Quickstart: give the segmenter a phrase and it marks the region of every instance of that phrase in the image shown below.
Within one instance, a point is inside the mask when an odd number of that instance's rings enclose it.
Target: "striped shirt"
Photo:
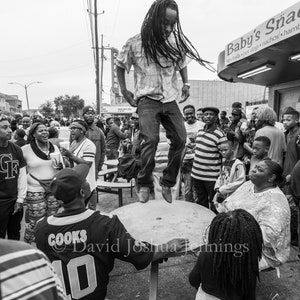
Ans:
[[[27,300],[57,300],[66,299],[61,283],[54,271],[52,265],[43,253],[29,245],[22,242],[9,240],[0,239],[0,299],[5,300]]]
[[[88,162],[92,162],[92,164],[90,167],[89,172],[86,178],[86,179],[90,186],[91,191],[93,191],[96,187],[97,186],[96,181],[95,168],[95,164],[96,146],[90,139],[86,138],[83,140],[78,144],[74,140],[72,143],[70,147],[70,149],[76,157],[80,158]],[[78,164],[74,163],[74,167]]]
[[[227,140],[226,136],[222,130],[218,128],[212,131],[207,131],[205,126],[205,129],[199,130],[196,139],[196,144],[195,155],[193,163],[192,172],[192,177],[199,180],[208,181],[216,181],[219,175],[221,163],[221,155],[219,151],[219,147],[221,143]]]

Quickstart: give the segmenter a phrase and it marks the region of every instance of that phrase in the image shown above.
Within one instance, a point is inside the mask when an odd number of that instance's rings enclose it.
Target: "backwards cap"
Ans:
[[[89,166],[86,164],[79,164],[73,168],[66,168],[57,173],[52,182],[50,187],[52,192],[56,199],[63,201],[64,203],[68,203],[75,199],[79,192],[82,186],[86,179],[86,177],[89,171]]]

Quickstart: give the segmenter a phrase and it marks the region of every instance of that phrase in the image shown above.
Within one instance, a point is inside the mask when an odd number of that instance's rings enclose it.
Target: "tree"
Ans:
[[[44,115],[46,118],[53,117],[54,115],[54,103],[52,101],[48,100],[46,102],[39,107],[40,113]]]
[[[74,96],[64,95],[66,96],[60,96],[55,98],[54,101],[54,102],[56,106],[56,112],[59,113],[58,108],[60,106],[61,106],[63,115],[68,118],[71,117],[75,117],[79,116],[78,111],[84,107],[84,100],[79,97],[78,95]]]

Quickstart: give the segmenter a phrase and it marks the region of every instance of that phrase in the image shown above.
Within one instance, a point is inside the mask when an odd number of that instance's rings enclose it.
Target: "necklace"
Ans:
[[[46,148],[44,149],[42,149],[42,146],[41,148],[38,141],[36,141],[36,144],[39,149],[48,156],[50,151],[49,148],[49,144],[47,141]]]

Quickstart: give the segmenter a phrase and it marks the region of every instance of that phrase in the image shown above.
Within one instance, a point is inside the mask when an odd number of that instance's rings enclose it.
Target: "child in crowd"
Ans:
[[[222,300],[237,299],[252,300],[256,299],[256,289],[257,277],[259,280],[259,261],[262,256],[262,251],[263,243],[262,232],[258,223],[251,214],[242,209],[238,209],[230,212],[218,214],[213,220],[210,226],[208,237],[208,244],[201,246],[199,255],[196,263],[189,276],[190,285],[198,289],[195,300],[206,299],[224,299]]]
[[[223,158],[221,167],[220,174],[215,184],[214,188],[216,192],[213,201],[216,206],[236,190],[240,186],[242,185],[246,178],[245,169],[243,163],[238,159],[234,158],[233,144],[229,139],[220,145],[220,152]]]
[[[268,157],[268,153],[270,146],[271,142],[269,138],[265,136],[260,136],[256,138],[255,139],[252,146],[253,152],[250,163],[250,169],[249,173],[256,165],[259,162],[266,159],[271,159]]]

